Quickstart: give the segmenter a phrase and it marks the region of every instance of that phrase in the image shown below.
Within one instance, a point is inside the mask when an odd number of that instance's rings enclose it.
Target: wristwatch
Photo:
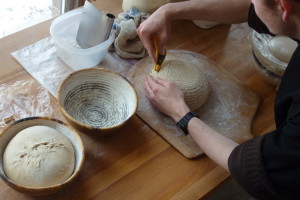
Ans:
[[[188,124],[190,120],[194,117],[200,118],[199,117],[195,112],[189,111],[191,112],[189,112],[179,120],[176,124],[183,132],[186,136],[187,135],[189,134],[188,129]]]

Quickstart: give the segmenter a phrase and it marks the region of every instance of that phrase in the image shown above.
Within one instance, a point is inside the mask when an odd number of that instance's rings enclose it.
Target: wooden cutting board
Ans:
[[[199,54],[191,52],[179,50],[169,50],[166,60],[176,59],[183,60],[189,63],[194,63],[203,70],[210,84],[210,93],[206,102],[201,108],[196,111],[199,115],[201,120],[205,122],[220,133],[233,140],[239,143],[252,138],[250,128],[253,117],[258,107],[260,99],[258,95],[248,88],[244,86],[230,74],[205,57]],[[147,98],[143,87],[144,83],[143,80],[146,75],[150,73],[153,68],[153,62],[149,56],[137,62],[131,69],[126,76],[129,81],[130,80],[137,90],[139,101],[137,113],[139,117],[187,158],[194,158],[202,155],[203,153],[190,136],[185,136],[176,126],[174,121],[170,118],[158,112],[151,104]]]

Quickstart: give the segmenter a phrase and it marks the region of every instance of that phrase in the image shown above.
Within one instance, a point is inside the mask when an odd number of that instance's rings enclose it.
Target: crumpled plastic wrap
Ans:
[[[11,123],[19,119],[27,117],[36,116],[51,116],[53,112],[53,108],[51,107],[49,94],[47,90],[41,86],[34,80],[21,80],[11,84],[1,84],[0,87],[0,130]]]
[[[68,75],[74,71],[74,70],[64,65],[63,61],[58,58],[55,47],[54,48],[54,43],[53,38],[49,37],[33,44],[22,49],[12,53],[12,54],[17,61],[43,86],[55,97],[57,96],[58,90],[60,84]]]
[[[260,34],[255,31],[253,31],[250,36],[250,39],[252,47],[255,64],[255,66],[258,72],[262,77],[264,80],[271,84],[277,87],[280,83],[281,77],[283,74],[287,66],[287,63],[282,62],[273,56],[271,52],[269,51],[268,46],[269,41],[273,38],[271,36],[267,34]]]
[[[24,48],[12,53],[12,55],[24,68],[31,75],[55,97],[57,97],[59,87],[63,80],[70,74],[75,71],[71,67],[67,66],[57,55],[55,46],[52,37],[48,37]],[[130,59],[125,60],[121,58],[113,52],[108,52],[105,56],[102,62],[94,67],[99,67],[107,69],[118,73],[125,76],[128,71],[136,62],[136,60]]]

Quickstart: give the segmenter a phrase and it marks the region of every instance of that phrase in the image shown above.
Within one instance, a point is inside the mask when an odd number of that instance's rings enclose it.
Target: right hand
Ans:
[[[164,49],[166,43],[169,37],[170,31],[170,21],[168,18],[167,12],[167,7],[166,5],[161,7],[152,14],[148,19],[141,23],[137,30],[137,34],[138,34],[144,46],[148,52],[150,57],[152,58],[155,63],[157,59],[158,58],[156,58],[154,45],[153,40],[154,36],[157,39],[158,43],[158,50],[159,54],[165,54]]]
[[[184,100],[184,95],[183,93],[177,85],[173,82],[166,80],[158,78],[155,78],[150,75],[148,75],[144,80],[144,85],[146,93],[146,95],[154,107],[159,111],[171,117],[176,122],[178,122],[184,115],[190,111]]]

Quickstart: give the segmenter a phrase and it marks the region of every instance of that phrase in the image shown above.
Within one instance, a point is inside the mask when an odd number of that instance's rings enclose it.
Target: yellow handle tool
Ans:
[[[163,55],[159,54],[158,49],[158,42],[156,37],[153,37],[153,39],[155,50],[157,60],[155,64],[154,65],[154,71],[160,72],[159,71],[166,57],[167,53],[166,47],[164,50],[165,50],[165,54]]]

